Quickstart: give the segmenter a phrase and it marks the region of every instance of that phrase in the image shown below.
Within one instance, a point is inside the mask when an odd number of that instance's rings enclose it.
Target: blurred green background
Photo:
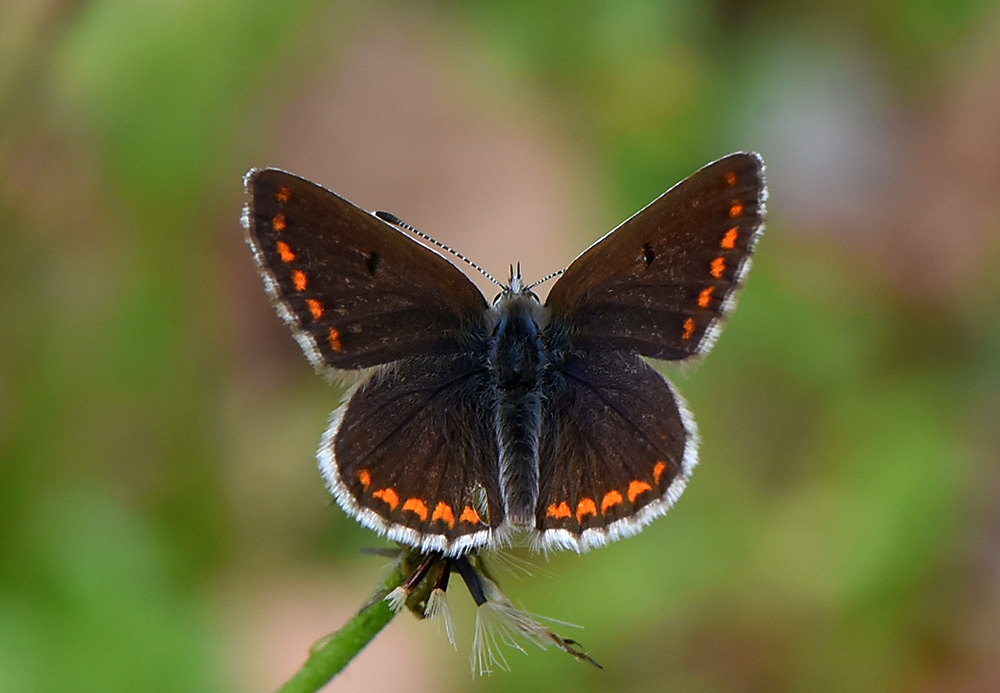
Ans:
[[[518,259],[530,279],[564,266],[584,247],[682,177],[732,150],[757,149],[768,163],[769,219],[740,307],[706,363],[673,376],[696,414],[703,437],[701,465],[679,506],[639,536],[582,556],[531,557],[532,576],[500,574],[505,591],[528,610],[584,626],[566,631],[606,667],[598,672],[557,651],[509,654],[513,671],[473,681],[467,659],[474,610],[460,582],[450,592],[460,640],[457,654],[433,625],[402,615],[329,687],[333,690],[1000,691],[1000,42],[1000,4],[986,0],[898,0],[829,2],[486,2],[55,1],[5,0],[0,9],[0,691],[268,691],[295,672],[311,643],[342,624],[380,578],[386,562],[358,549],[383,543],[344,516],[324,491],[313,453],[341,391],[314,375],[266,299],[239,228],[243,173],[251,166],[279,166],[313,179],[369,209],[387,209],[502,275]]]

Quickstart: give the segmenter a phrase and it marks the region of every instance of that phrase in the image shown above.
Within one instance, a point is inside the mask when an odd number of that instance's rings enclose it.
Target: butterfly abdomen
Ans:
[[[489,363],[495,395],[495,426],[499,456],[500,483],[507,521],[514,526],[533,526],[538,493],[538,446],[541,416],[540,373],[544,356],[536,314],[541,309],[536,299],[528,293],[510,293],[501,298],[495,306],[498,321],[491,339]]]

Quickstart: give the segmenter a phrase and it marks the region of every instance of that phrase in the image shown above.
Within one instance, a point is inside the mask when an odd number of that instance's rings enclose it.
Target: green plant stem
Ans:
[[[371,602],[347,622],[341,629],[314,645],[305,663],[278,691],[278,693],[315,693],[335,676],[391,621],[395,613],[383,598],[374,598]],[[387,577],[376,593],[376,597],[392,590],[403,582],[398,566]]]

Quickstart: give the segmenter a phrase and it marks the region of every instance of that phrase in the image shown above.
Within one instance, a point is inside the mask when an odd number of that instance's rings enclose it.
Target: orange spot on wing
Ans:
[[[663,474],[666,469],[666,463],[662,461],[657,461],[654,467],[653,473],[654,475],[654,482],[658,485]]]
[[[557,519],[570,518],[572,514],[567,502],[563,501],[557,505],[553,504],[549,505],[546,510],[546,517],[551,517]]]
[[[729,216],[735,219],[742,215],[744,208],[743,204],[737,201],[734,201],[731,206],[729,210]]]
[[[583,498],[578,504],[576,515],[577,521],[581,522],[586,515],[597,515],[597,508],[593,499],[587,498]]]
[[[371,478],[370,473],[367,469],[363,469],[357,472],[357,476],[363,487],[366,491],[368,489],[371,483]]]
[[[727,231],[720,244],[720,247],[724,249],[733,249],[738,235],[738,229],[734,226]]]
[[[296,257],[286,242],[280,241],[277,244],[277,250],[282,261],[286,263],[291,263]]]
[[[438,502],[431,517],[432,521],[442,520],[447,524],[449,528],[453,528],[455,523],[455,519],[452,507],[443,502]]]
[[[339,333],[336,329],[331,327],[328,333],[328,342],[331,349],[335,352],[340,352],[342,349],[342,345],[339,338]]]
[[[480,517],[474,508],[468,505],[465,505],[459,519],[463,522],[467,522],[475,524],[481,523]]]
[[[634,503],[637,497],[643,493],[652,490],[652,486],[645,482],[638,480],[634,480],[630,482],[627,494],[630,502]]]
[[[292,273],[293,284],[296,291],[304,291],[307,285],[307,275],[302,270],[294,270]]]
[[[695,320],[691,317],[689,317],[684,320],[683,327],[682,339],[686,341],[690,339],[694,333],[695,327]]]
[[[373,497],[382,500],[389,505],[390,510],[395,510],[399,503],[399,499],[397,493],[391,488],[378,489],[372,493]]]
[[[307,306],[314,320],[318,320],[322,317],[324,310],[322,304],[319,300],[310,298],[311,299],[306,299]]]
[[[284,203],[288,201],[291,195],[291,192],[289,188],[283,186],[279,187],[276,193],[276,198],[279,202]]]
[[[603,514],[612,506],[619,504],[623,501],[623,496],[617,491],[613,490],[606,493],[601,503],[601,513]]]
[[[704,308],[708,308],[712,294],[714,290],[714,286],[709,286],[701,291],[699,294],[698,300],[697,302],[699,307]]]
[[[410,511],[415,513],[419,517],[421,521],[426,521],[428,514],[428,509],[426,504],[421,499],[415,498],[410,498],[405,501],[402,507],[402,511]]]
[[[272,227],[275,232],[279,232],[283,231],[286,227],[286,217],[282,214],[276,214],[272,219]]]
[[[722,257],[718,257],[713,260],[711,264],[710,271],[711,275],[716,278],[721,278],[726,266],[725,267],[725,262]]]
[[[725,180],[729,186],[734,186],[737,181],[737,175],[732,171],[727,171],[725,175]]]

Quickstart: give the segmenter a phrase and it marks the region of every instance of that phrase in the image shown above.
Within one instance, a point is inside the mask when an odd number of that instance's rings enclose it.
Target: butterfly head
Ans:
[[[535,285],[525,285],[521,275],[520,262],[510,266],[510,270],[508,282],[501,292],[494,297],[493,304],[496,305],[503,301],[522,297],[527,298],[536,303],[541,303],[536,294],[531,290]]]

